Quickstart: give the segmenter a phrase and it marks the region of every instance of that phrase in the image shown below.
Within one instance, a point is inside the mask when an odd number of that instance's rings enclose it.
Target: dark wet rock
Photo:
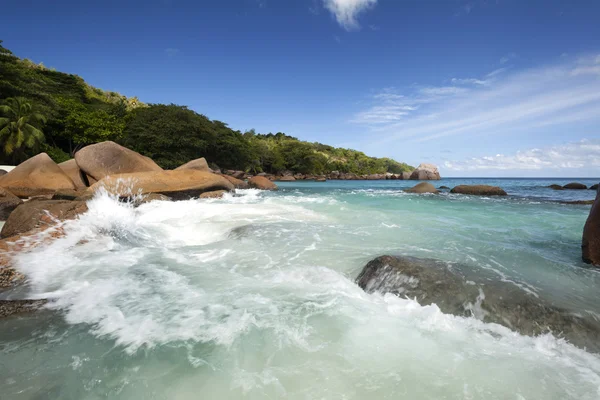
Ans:
[[[591,205],[596,201],[594,200],[576,200],[574,201],[559,201],[560,204],[581,205]]]
[[[423,194],[427,193],[436,194],[440,192],[431,184],[426,182],[422,182],[409,189],[404,190],[409,193],[414,193]]]
[[[450,187],[442,185],[442,187],[441,185],[438,189],[442,190],[442,189],[446,190],[450,190]]]
[[[564,190],[564,188],[560,185],[556,184],[552,184],[547,187],[550,188],[554,190]]]
[[[0,187],[0,221],[5,221],[9,216],[11,212],[24,202],[21,199],[10,192]]]
[[[451,191],[451,193],[458,194],[476,195],[493,196],[506,196],[507,194],[504,190],[499,187],[487,185],[460,185],[455,187]]]
[[[371,261],[366,265],[357,278],[358,285],[368,293],[390,293],[405,298],[415,299],[422,305],[436,304],[444,313],[468,317],[474,317],[485,322],[503,325],[522,334],[535,335],[551,332],[556,336],[563,336],[573,344],[596,351],[600,350],[600,322],[592,318],[583,317],[554,305],[525,291],[512,283],[500,281],[497,276],[489,275],[484,271],[475,274],[470,267],[453,264],[450,268],[447,263],[437,260],[406,257],[381,256]]]
[[[24,276],[13,268],[9,266],[4,267],[0,267],[0,288],[8,288],[14,286],[18,283],[24,280]]]
[[[592,264],[596,266],[600,266],[600,192],[598,192],[583,229],[582,242],[582,259],[585,263]]]
[[[84,195],[88,191],[84,190],[70,190],[64,189],[66,190],[59,190],[54,193],[51,199],[54,200],[74,200]]]
[[[82,202],[62,200],[39,200],[35,201],[28,201],[18,206],[10,215],[0,232],[0,238],[7,238],[31,231],[37,228],[42,228],[54,225],[59,221],[62,221],[75,218],[88,210],[86,203]]]
[[[249,187],[257,189],[266,190],[277,190],[278,188],[275,184],[268,179],[262,176],[254,176],[256,177],[251,177],[248,181]]]
[[[591,186],[590,185],[589,190],[593,190],[597,191],[599,186],[599,184],[595,184]]]
[[[0,176],[2,176],[8,173],[6,170],[2,169],[0,169]]]
[[[8,316],[20,313],[31,312],[36,310],[40,308],[46,304],[48,300],[0,300],[0,318],[8,317]]]
[[[583,184],[576,182],[572,182],[563,186],[563,189],[578,190],[583,190],[587,189],[587,186]]]

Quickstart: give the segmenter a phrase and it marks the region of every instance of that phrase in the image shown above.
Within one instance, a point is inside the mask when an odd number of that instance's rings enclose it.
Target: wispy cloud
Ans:
[[[370,126],[372,131],[380,134],[380,145],[400,139],[417,142],[429,141],[443,137],[459,135],[468,136],[507,132],[560,125],[568,122],[600,119],[600,55],[566,59],[562,58],[559,63],[520,71],[509,70],[504,68],[493,71],[482,78],[454,78],[451,86],[412,86],[403,90],[388,88],[372,98],[370,106],[354,115],[352,122]]]
[[[174,57],[181,52],[180,51],[180,50],[176,48],[167,48],[164,50],[166,55],[170,58]]]
[[[324,7],[334,15],[337,21],[344,29],[349,30],[359,29],[359,25],[356,17],[361,13],[373,7],[377,4],[377,0],[323,0]]]
[[[581,141],[541,148],[536,148],[520,151],[512,155],[497,154],[492,156],[475,157],[459,161],[448,161],[443,165],[446,169],[454,171],[506,171],[511,170],[522,171],[580,169],[585,168],[591,169],[600,167],[600,140],[583,140]]]
[[[503,64],[505,64],[513,59],[517,57],[516,53],[512,52],[504,56],[500,59],[500,63]]]

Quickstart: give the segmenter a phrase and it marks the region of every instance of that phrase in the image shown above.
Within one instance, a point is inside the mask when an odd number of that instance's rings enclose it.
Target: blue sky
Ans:
[[[240,130],[254,128],[261,133],[282,131],[306,140],[359,149],[370,155],[390,157],[411,163],[430,162],[439,165],[443,176],[600,176],[600,1],[564,0],[240,0],[186,1],[173,0],[67,1],[4,0],[0,40],[17,55],[81,76],[95,86],[152,102],[182,104]]]

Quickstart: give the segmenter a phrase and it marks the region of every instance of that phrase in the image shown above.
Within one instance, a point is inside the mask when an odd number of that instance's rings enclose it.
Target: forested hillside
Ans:
[[[389,159],[369,157],[358,151],[302,141],[282,133],[257,134],[254,130],[242,132],[229,128],[225,122],[210,119],[181,105],[145,104],[135,98],[128,98],[115,92],[104,91],[89,85],[79,76],[63,73],[15,56],[0,42],[0,163],[17,163],[44,150],[57,162],[66,161],[82,146],[106,140],[113,140],[152,158],[164,168],[174,168],[194,158],[205,157],[210,165],[222,168],[244,170],[254,173],[262,172],[279,173],[286,170],[308,174],[321,174],[335,171],[367,174],[391,172],[396,173],[412,170],[412,166]]]

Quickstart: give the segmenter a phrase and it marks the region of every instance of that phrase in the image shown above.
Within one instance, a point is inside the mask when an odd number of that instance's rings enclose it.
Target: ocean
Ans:
[[[449,194],[427,195],[403,193],[417,181],[374,181],[280,182],[278,193],[244,189],[223,199],[146,203],[137,208],[102,194],[89,202],[89,212],[63,225],[67,236],[16,258],[17,268],[29,277],[27,286],[0,294],[0,298],[50,298],[45,310],[0,320],[0,399],[486,399],[544,400],[559,399],[600,399],[600,353],[573,345],[557,331],[533,337],[476,318],[443,314],[436,305],[421,305],[413,299],[381,294],[366,294],[354,281],[367,262],[383,254],[431,258],[485,273],[527,294],[583,317],[600,322],[600,271],[581,262],[581,233],[591,206],[564,204],[559,202],[594,199],[593,190],[554,191],[545,186],[578,181],[589,186],[599,181],[591,179],[481,179],[455,178],[438,181],[434,185],[487,184],[504,187],[509,197],[481,197]]]

